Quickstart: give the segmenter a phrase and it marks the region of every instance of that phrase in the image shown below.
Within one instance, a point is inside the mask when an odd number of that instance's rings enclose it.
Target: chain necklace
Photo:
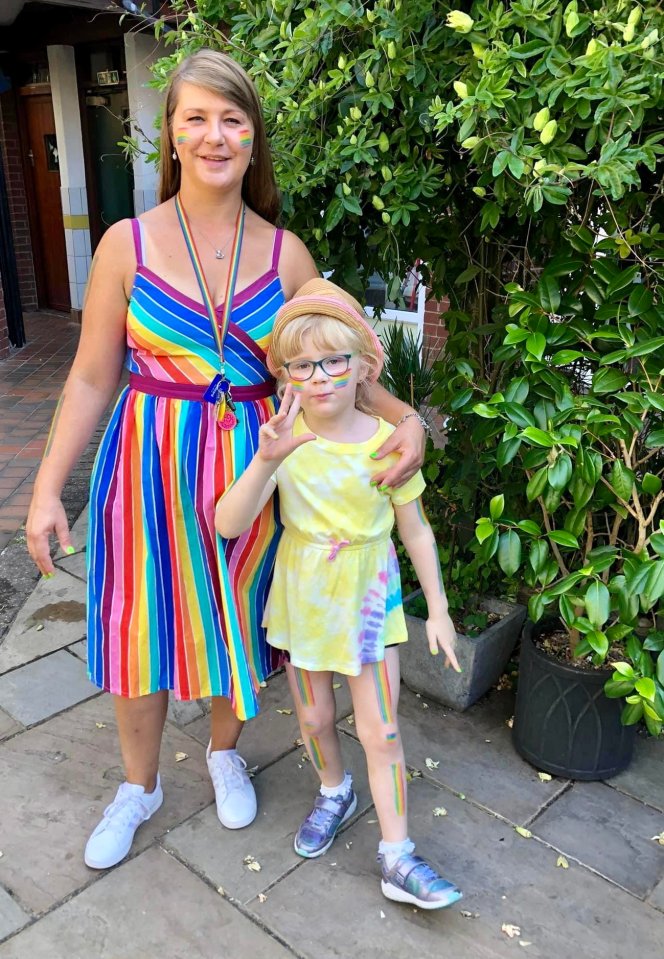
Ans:
[[[215,258],[222,261],[225,257],[225,250],[233,239],[234,233],[232,233],[228,240],[221,247],[217,248],[207,236],[203,233],[199,227],[196,227],[197,231],[208,243],[215,252]]]

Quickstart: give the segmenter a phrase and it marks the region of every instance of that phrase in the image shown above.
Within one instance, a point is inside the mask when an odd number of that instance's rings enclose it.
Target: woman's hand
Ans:
[[[305,443],[316,439],[315,434],[306,433],[294,438],[293,433],[294,422],[300,408],[300,397],[293,395],[292,386],[288,384],[283,395],[279,412],[259,428],[259,444],[258,455],[264,462],[282,461],[297,448]]]
[[[383,472],[379,472],[372,477],[373,482],[378,486],[399,487],[406,483],[420,468],[424,460],[426,437],[425,431],[415,416],[411,416],[397,427],[391,435],[371,457],[377,461],[394,452],[399,454],[399,461]]]
[[[425,626],[431,654],[437,656],[439,648],[446,654],[445,667],[451,665],[457,673],[462,672],[454,651],[456,640],[456,631],[449,614],[446,612],[431,616],[426,621]]]
[[[42,574],[46,576],[54,574],[54,567],[50,554],[49,536],[55,534],[62,549],[66,552],[73,552],[67,518],[61,500],[57,497],[44,498],[34,495],[31,503],[26,524],[27,547],[31,557]]]

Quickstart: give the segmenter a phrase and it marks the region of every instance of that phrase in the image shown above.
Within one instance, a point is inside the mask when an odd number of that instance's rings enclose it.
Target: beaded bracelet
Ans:
[[[397,423],[396,427],[400,426],[406,420],[411,417],[415,417],[426,433],[431,433],[431,427],[425,419],[417,412],[413,411],[403,415]]]

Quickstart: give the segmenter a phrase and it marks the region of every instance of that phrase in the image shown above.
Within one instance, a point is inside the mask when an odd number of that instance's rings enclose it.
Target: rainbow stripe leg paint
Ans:
[[[400,763],[391,764],[391,769],[395,810],[398,816],[405,816],[406,796],[405,777],[403,768]]]
[[[311,677],[307,671],[299,668],[294,669],[298,692],[302,705],[306,707],[315,705],[315,701],[312,686]]]
[[[309,737],[309,752],[313,763],[317,770],[322,771],[325,767],[325,763],[320,746],[320,743],[318,737]]]
[[[384,660],[379,662],[372,664],[372,670],[375,688],[378,701],[380,716],[383,723],[390,724],[394,722],[387,666]]]

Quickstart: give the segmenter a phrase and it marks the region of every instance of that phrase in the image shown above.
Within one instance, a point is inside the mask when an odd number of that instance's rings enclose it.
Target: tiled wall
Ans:
[[[4,158],[6,183],[21,301],[23,309],[27,311],[37,309],[37,293],[27,206],[26,190],[21,161],[17,114],[13,91],[8,91],[0,96],[0,157]]]
[[[87,195],[85,187],[71,187],[61,187],[62,206],[68,267],[71,304],[72,309],[80,310],[83,304],[84,294],[91,262],[91,245],[88,215]]]
[[[157,190],[138,190],[134,190],[134,206],[135,216],[138,216],[157,205]]]

